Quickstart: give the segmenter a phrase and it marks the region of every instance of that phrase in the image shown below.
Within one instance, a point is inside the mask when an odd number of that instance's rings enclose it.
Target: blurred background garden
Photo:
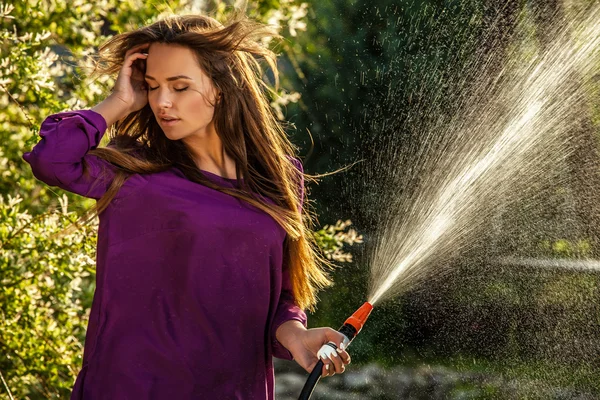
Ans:
[[[311,210],[319,217],[314,233],[325,254],[339,265],[332,273],[334,286],[321,294],[317,311],[309,316],[309,325],[337,327],[366,300],[372,255],[377,243],[381,214],[389,199],[408,195],[401,177],[413,167],[407,154],[422,148],[423,130],[441,115],[454,114],[467,89],[479,83],[470,79],[485,58],[489,72],[502,68],[501,60],[509,53],[532,57],[546,48],[556,27],[598,0],[282,0],[249,1],[246,12],[254,18],[279,26],[283,41],[270,43],[280,55],[281,88],[271,104],[279,117],[290,123],[289,133],[309,174],[320,174],[351,167],[308,185]],[[570,153],[562,155],[560,168],[544,171],[545,178],[524,193],[521,199],[486,212],[483,229],[446,260],[428,266],[427,278],[378,306],[350,349],[353,360],[343,375],[322,380],[313,398],[379,399],[600,399],[600,260],[600,161],[600,62],[595,75],[581,78],[582,94],[575,103],[578,119]],[[25,0],[0,2],[0,284],[0,399],[67,399],[81,364],[88,315],[94,291],[96,224],[70,226],[94,202],[38,182],[20,156],[38,141],[37,131],[42,120],[53,112],[91,107],[105,97],[113,82],[109,77],[90,81],[83,63],[108,36],[151,22],[169,13],[208,13],[223,21],[237,3],[206,0],[150,1],[132,0]],[[296,398],[306,376],[293,363],[280,361],[276,365],[277,399]]]

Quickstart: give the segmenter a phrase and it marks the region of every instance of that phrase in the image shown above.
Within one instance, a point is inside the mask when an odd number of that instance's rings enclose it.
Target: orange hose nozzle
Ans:
[[[373,309],[373,304],[372,306],[369,302],[366,302],[344,322],[353,326],[356,330],[358,334],[364,325],[370,314]]]

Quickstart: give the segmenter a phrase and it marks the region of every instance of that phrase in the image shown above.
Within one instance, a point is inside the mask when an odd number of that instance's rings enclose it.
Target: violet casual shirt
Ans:
[[[77,376],[71,400],[220,399],[272,399],[274,390],[272,356],[291,359],[291,354],[276,341],[274,332],[284,321],[297,320],[306,325],[306,314],[294,304],[288,275],[282,265],[285,231],[266,213],[233,197],[191,181],[177,167],[164,172],[130,176],[108,208],[99,216],[96,286],[86,337],[82,368]],[[107,190],[115,170],[110,163],[87,153],[97,147],[107,127],[102,115],[89,110],[52,114],[41,126],[39,143],[22,157],[31,165],[34,175],[43,182],[94,199],[100,198]],[[223,186],[234,186],[236,182],[205,171],[206,177]],[[83,159],[89,166],[89,174],[83,174]]]

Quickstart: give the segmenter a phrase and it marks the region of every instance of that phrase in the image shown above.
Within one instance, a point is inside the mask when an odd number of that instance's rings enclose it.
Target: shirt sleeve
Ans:
[[[282,286],[280,298],[273,321],[271,334],[272,340],[272,353],[274,357],[290,360],[294,359],[291,354],[276,338],[275,334],[280,325],[291,320],[296,320],[302,323],[306,329],[307,325],[307,317],[304,311],[295,304],[289,272],[289,269],[284,268],[282,272]],[[303,175],[299,173],[299,184],[300,198],[303,199],[304,193],[304,182]],[[303,172],[302,163],[293,157],[291,160],[301,173]],[[303,204],[301,200],[300,212]]]
[[[98,146],[107,128],[105,119],[99,114],[91,110],[81,110],[57,113],[46,118],[42,123],[39,134],[41,139],[31,151],[23,154],[23,159],[30,164],[35,177],[49,185],[56,186],[71,192],[90,198],[99,199],[107,190],[115,174],[116,167],[103,159],[86,153]],[[87,169],[84,174],[84,161]]]

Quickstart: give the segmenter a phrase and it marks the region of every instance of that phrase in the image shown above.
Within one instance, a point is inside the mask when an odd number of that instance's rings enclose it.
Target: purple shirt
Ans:
[[[188,180],[180,170],[174,167],[165,172],[131,176],[108,207],[99,217],[96,287],[86,336],[83,363],[71,395],[71,400],[220,399],[273,399],[274,383],[272,356],[291,359],[291,355],[275,338],[275,331],[284,321],[297,320],[306,325],[306,314],[294,304],[288,273],[282,270],[283,244],[287,232],[266,213],[233,197]],[[43,122],[40,132],[41,141],[22,157],[31,165],[35,176],[46,183],[87,197],[99,199],[108,188],[116,167],[99,158],[85,153],[98,146],[107,127],[102,115],[90,110],[53,114]],[[237,182],[203,171],[206,177],[223,186],[234,186]],[[82,159],[87,162],[89,175],[83,174]]]

